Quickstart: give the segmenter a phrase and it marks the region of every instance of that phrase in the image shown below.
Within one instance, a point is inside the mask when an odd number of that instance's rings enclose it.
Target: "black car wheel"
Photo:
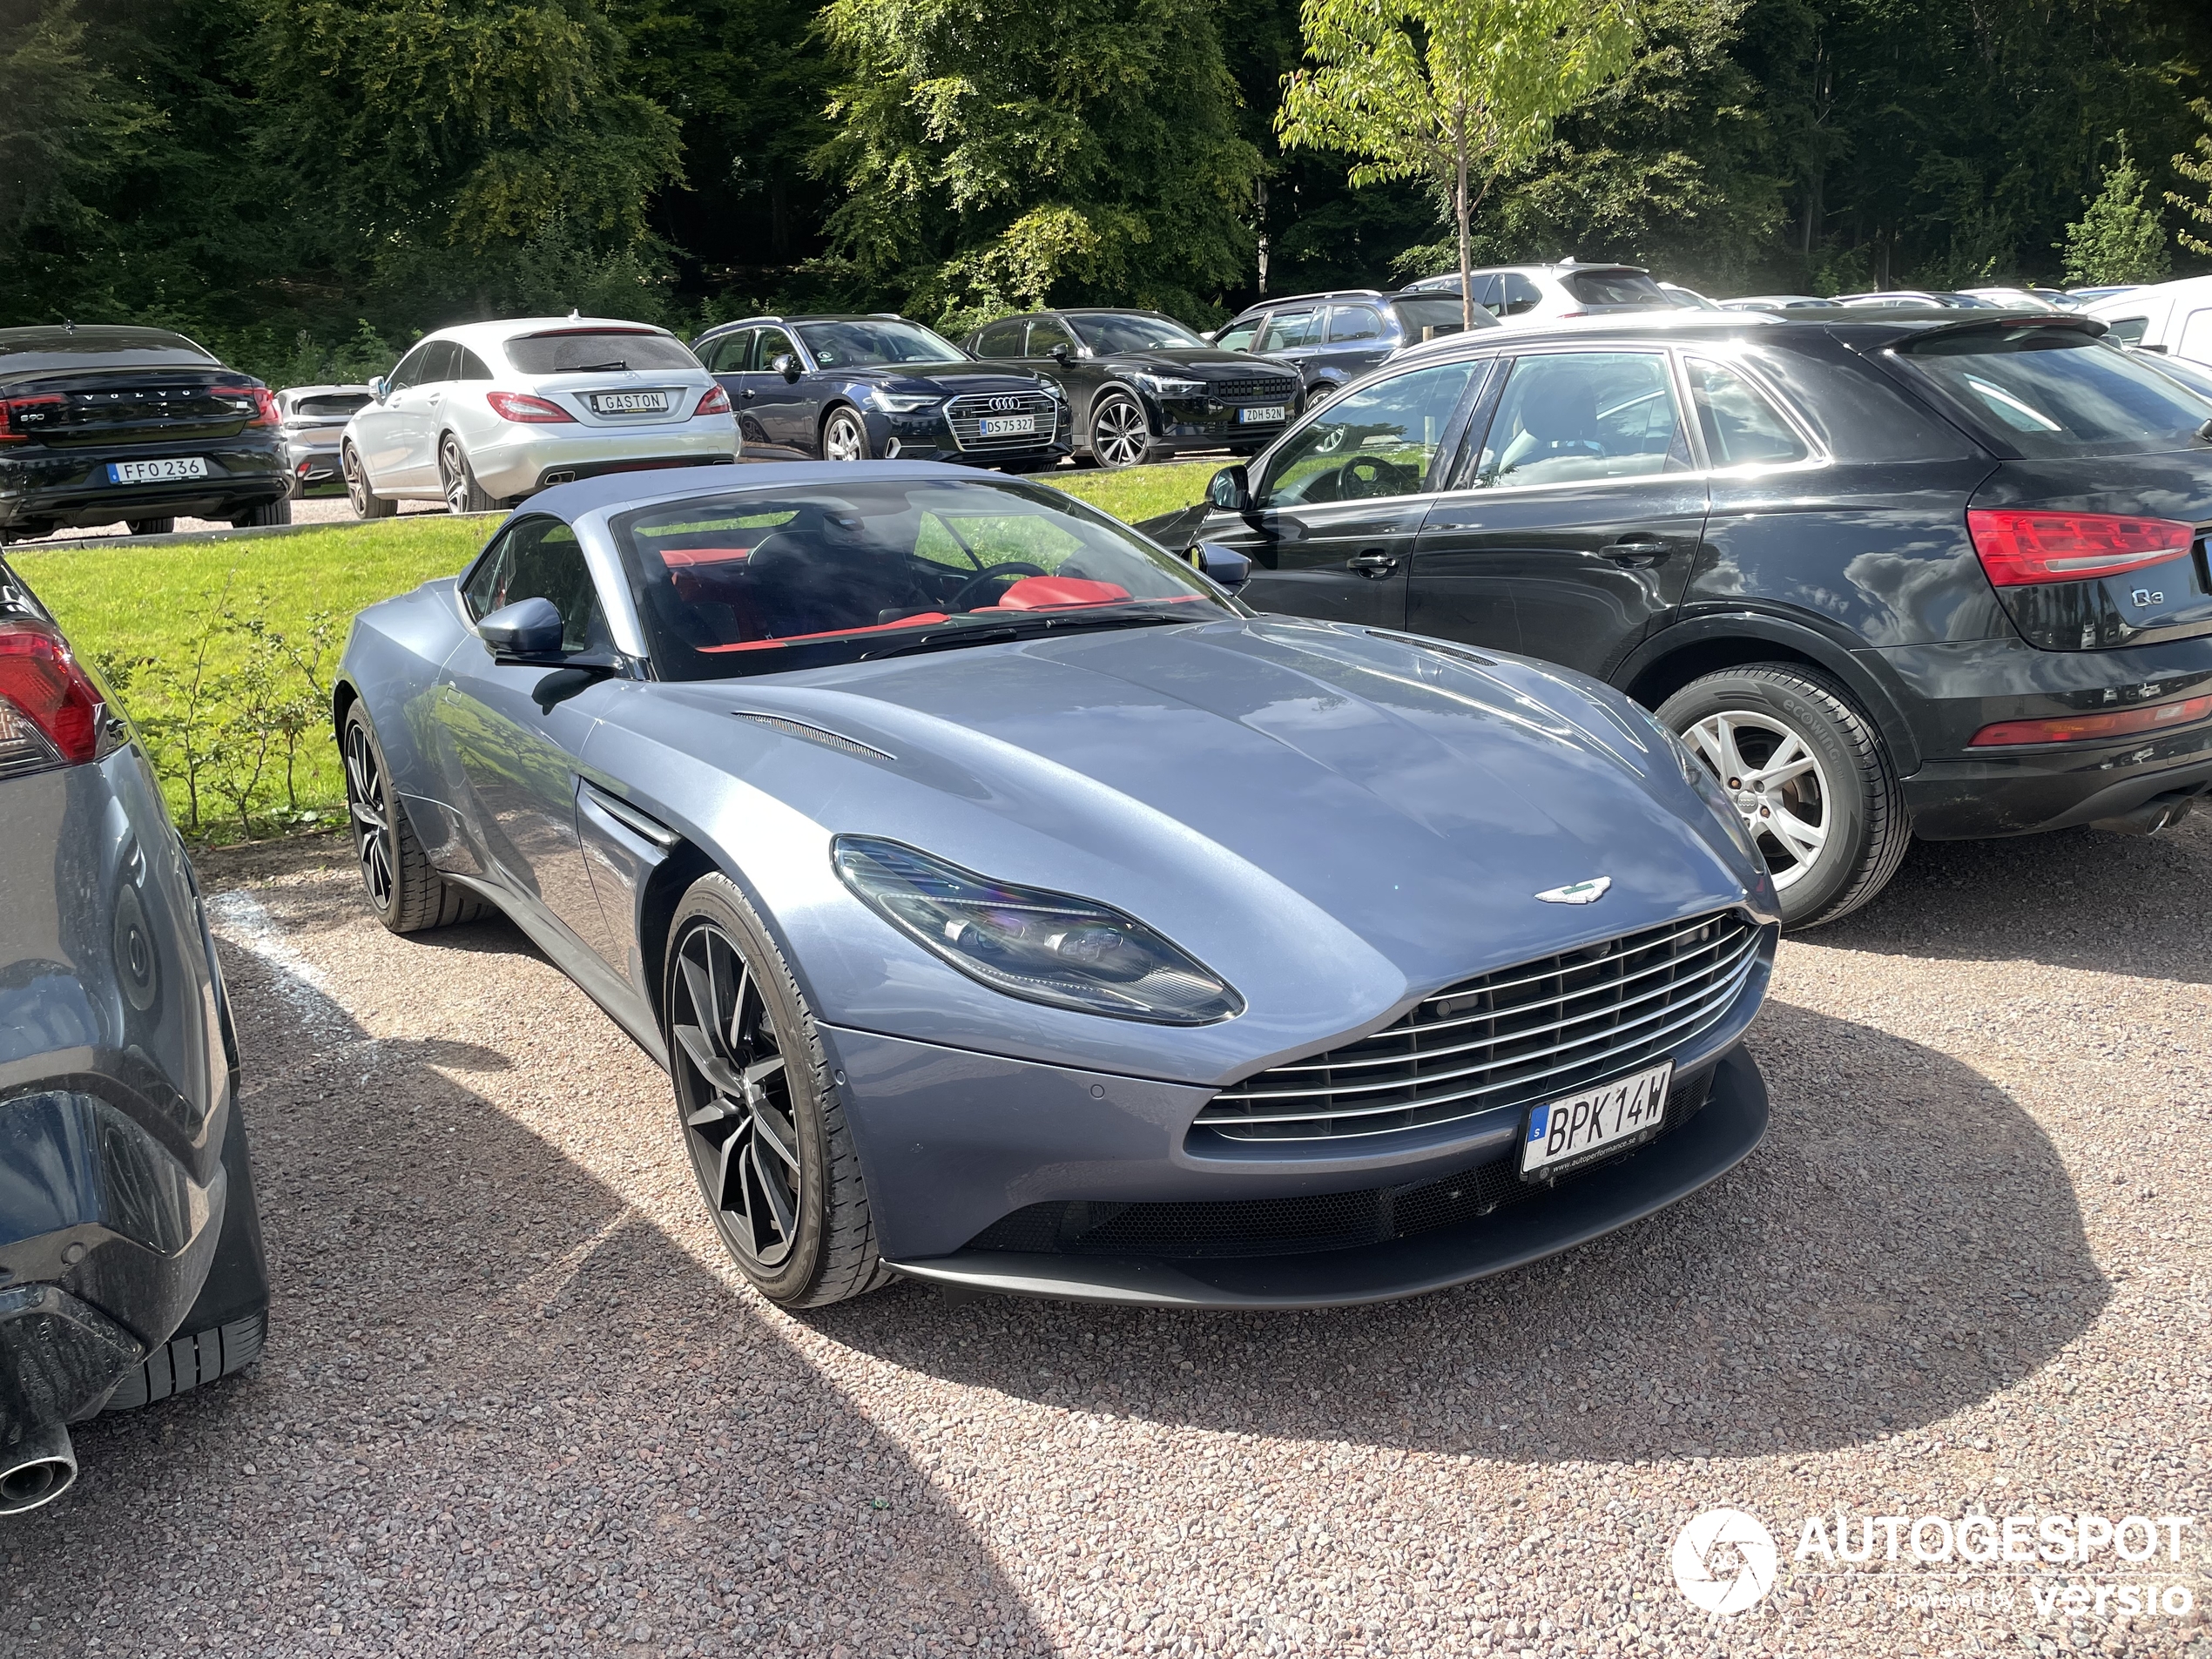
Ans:
[[[1662,704],[1657,718],[1680,735],[1721,781],[1774,878],[1785,927],[1805,927],[1837,919],[1873,898],[1893,875],[1910,840],[1910,820],[1890,757],[1871,724],[1843,691],[1816,671],[1797,664],[1765,664],[1724,671],[1695,680]]]
[[[498,510],[502,503],[480,487],[456,435],[448,433],[442,441],[439,454],[440,472],[443,495],[449,510],[457,515]]]
[[[132,536],[149,536],[171,534],[174,532],[176,521],[173,516],[126,520],[126,529]]]
[[[398,502],[378,497],[373,491],[364,466],[354,448],[348,443],[341,451],[341,466],[351,508],[356,519],[369,520],[386,518],[396,515],[399,509]]]
[[[840,408],[831,414],[824,425],[821,446],[822,458],[834,462],[862,461],[870,458],[867,435],[864,423],[857,412],[848,408]]]
[[[392,786],[381,747],[363,705],[356,700],[347,711],[341,738],[347,798],[357,861],[373,910],[389,932],[404,934],[477,919],[489,912],[485,902],[466,888],[447,882],[429,862]]]
[[[880,1259],[860,1163],[813,1024],[795,981],[743,893],[724,876],[711,873],[688,889],[671,923],[663,1003],[679,1124],[698,1184],[723,1241],[748,1279],[769,1298],[786,1306],[819,1306],[859,1295],[889,1280]]]
[[[1150,435],[1146,414],[1135,398],[1125,392],[1106,392],[1098,396],[1092,408],[1090,448],[1094,457],[1102,467],[1116,469],[1140,464],[1150,456]]]
[[[274,502],[259,504],[241,515],[233,516],[229,521],[234,528],[256,528],[290,524],[293,521],[292,502],[288,495]]]

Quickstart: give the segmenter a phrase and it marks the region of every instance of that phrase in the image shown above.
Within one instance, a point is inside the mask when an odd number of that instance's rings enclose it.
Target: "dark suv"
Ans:
[[[1358,289],[1271,299],[1246,309],[1213,338],[1220,349],[1251,353],[1294,366],[1310,401],[1318,404],[1406,347],[1463,329],[1463,309],[1459,296]],[[1496,327],[1496,319],[1477,306],[1473,313],[1476,330]]]
[[[229,368],[185,336],[158,329],[124,326],[61,325],[0,329],[0,543],[47,535],[57,528],[125,523],[132,534],[166,533],[179,516],[227,519],[238,526],[289,523],[291,489],[275,398],[261,381]]]
[[[2212,516],[2212,402],[2102,340],[2103,325],[2077,315],[1958,313],[1672,314],[1453,339],[1409,352],[1290,430],[1254,463],[1217,475],[1208,503],[1144,527],[1177,547],[1223,543],[1258,563],[1243,597],[1258,606],[1544,658],[1613,683],[1657,711],[1718,776],[1775,873],[1787,921],[1807,926],[1861,905],[1891,877],[1909,840],[2003,836],[2082,825],[2146,832],[2173,823],[2212,782],[2212,583],[2204,538]]]
[[[986,366],[923,326],[891,314],[758,317],[714,327],[691,342],[691,348],[726,392],[738,420],[741,453],[745,459],[907,459],[989,466],[1020,473],[1055,465],[1070,451],[1071,428],[1067,405],[1056,385],[1033,374]]]

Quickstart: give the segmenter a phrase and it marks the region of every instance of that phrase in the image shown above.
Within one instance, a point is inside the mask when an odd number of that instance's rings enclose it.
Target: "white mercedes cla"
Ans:
[[[436,331],[413,347],[389,375],[370,382],[375,398],[353,415],[341,437],[340,463],[354,514],[362,519],[388,516],[406,500],[444,500],[454,512],[492,511],[550,485],[612,471],[727,463],[737,458],[739,440],[726,395],[683,343],[664,331],[639,323],[573,316],[463,325]]]

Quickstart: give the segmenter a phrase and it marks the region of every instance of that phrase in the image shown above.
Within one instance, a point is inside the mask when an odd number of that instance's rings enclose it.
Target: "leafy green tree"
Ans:
[[[2103,188],[2086,208],[2080,219],[2067,226],[2065,245],[2065,279],[2069,285],[2100,285],[2162,281],[2171,268],[2165,231],[2155,211],[2145,202],[2148,184],[2129,157],[2124,134],[2117,135],[2119,160],[2105,172]]]
[[[2171,165],[2176,174],[2205,192],[2202,199],[2173,191],[2165,192],[2165,201],[2176,207],[2195,225],[2206,228],[2201,233],[2184,227],[2178,232],[2178,239],[2187,251],[2205,257],[2212,257],[2212,101],[2198,100],[2190,107],[2204,122],[2209,130],[2196,136],[2191,151],[2173,156]]]
[[[1550,138],[1554,122],[1628,66],[1635,36],[1619,0],[1307,0],[1301,13],[1311,66],[1292,73],[1285,84],[1277,127],[1285,145],[1338,151],[1362,158],[1349,175],[1354,185],[1399,179],[1422,179],[1450,202],[1456,233],[1464,308],[1471,323],[1472,221],[1475,208],[1494,179],[1528,162]]]
[[[1260,164],[1254,145],[1237,131],[1237,97],[1209,0],[831,0],[822,23],[842,78],[831,107],[839,130],[817,154],[817,167],[848,192],[829,219],[833,247],[858,293],[896,295],[950,330],[1020,305],[1094,299],[1199,316],[1211,310],[1204,296],[1242,280],[1252,239],[1244,219]]]

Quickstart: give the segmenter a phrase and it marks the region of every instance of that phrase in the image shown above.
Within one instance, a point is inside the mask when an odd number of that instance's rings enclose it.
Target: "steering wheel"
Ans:
[[[974,608],[970,602],[972,596],[979,597],[988,585],[1011,577],[1048,577],[1050,573],[1035,564],[1025,562],[1010,561],[992,566],[968,580],[946,603],[953,611],[964,611]]]
[[[1363,455],[1352,458],[1339,470],[1339,498],[1347,500],[1393,496],[1413,492],[1420,483],[1417,469],[1374,456]]]

